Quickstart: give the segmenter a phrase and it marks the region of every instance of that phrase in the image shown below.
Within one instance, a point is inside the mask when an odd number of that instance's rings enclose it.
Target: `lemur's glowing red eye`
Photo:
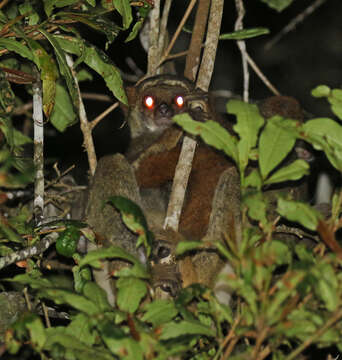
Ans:
[[[180,108],[184,106],[184,98],[181,96],[176,96],[176,98],[174,100],[176,105]]]
[[[155,104],[155,101],[153,97],[148,95],[149,96],[145,96],[144,101],[144,106],[148,109],[153,109]]]

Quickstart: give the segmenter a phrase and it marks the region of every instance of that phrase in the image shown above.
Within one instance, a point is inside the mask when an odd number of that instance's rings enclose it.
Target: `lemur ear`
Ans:
[[[136,102],[136,88],[133,86],[129,86],[125,87],[126,94],[128,101],[128,105],[121,103],[120,102],[120,107],[122,110],[125,116],[127,116],[130,106],[134,105]]]

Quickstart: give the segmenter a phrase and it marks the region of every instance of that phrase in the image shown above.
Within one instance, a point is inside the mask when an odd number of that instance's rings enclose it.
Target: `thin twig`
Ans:
[[[38,79],[38,73],[37,76],[37,81],[33,85],[33,111],[34,133],[34,154],[35,176],[35,185],[34,194],[33,211],[36,224],[38,224],[43,220],[44,206],[44,134],[43,111],[42,89],[42,85],[40,79]]]
[[[161,59],[158,64],[158,66],[164,62],[167,57],[168,57],[170,52],[174,45],[174,44],[178,37],[182,29],[192,10],[197,0],[191,0],[191,1],[181,21],[178,26],[178,27],[171,40],[168,47],[165,51]]]
[[[26,286],[23,290],[23,292],[25,299],[27,307],[29,311],[32,311],[32,304],[30,300],[27,287]]]
[[[249,73],[248,68],[247,57],[246,44],[244,40],[240,40],[236,42],[241,53],[242,60],[243,76],[243,100],[246,102],[250,101],[249,100]],[[235,0],[236,10],[237,8],[238,16],[235,25],[235,31],[242,30],[243,28],[243,20],[245,13],[244,5],[242,0]]]
[[[223,359],[228,359],[235,346],[236,342],[238,341],[239,337],[235,335],[235,330],[241,319],[241,318],[239,315],[235,320],[228,334],[221,345],[220,344],[220,349],[218,352],[223,350],[226,346],[228,344],[229,344],[222,358]]]
[[[266,358],[271,352],[271,347],[269,346],[264,347],[261,351],[260,351],[256,360],[262,360]]]
[[[133,73],[134,74],[128,74],[121,72],[121,75],[132,77],[136,77],[137,79],[141,78],[144,74],[144,72],[140,69],[136,63],[131,57],[127,57],[125,60],[125,61],[127,65]],[[136,79],[135,82],[137,81]]]
[[[82,99],[80,90],[74,69],[73,68],[73,61],[70,55],[66,54],[66,59],[67,63],[70,68],[76,84],[79,100],[79,114],[81,131],[82,131],[84,139],[84,146],[87,153],[89,166],[91,175],[94,175],[97,164],[97,162],[94,144],[92,136],[92,129],[91,125],[88,121],[84,105]]]
[[[278,95],[280,95],[280,93],[275,87],[267,78],[249,55],[246,51],[246,55],[248,63],[252,68],[258,76],[270,90],[273,94]]]
[[[324,4],[327,0],[316,0],[315,2],[310,5],[302,12],[292,19],[288,25],[287,25],[276,35],[268,42],[265,45],[265,50],[269,50],[272,47],[283,37],[288,33],[292,31],[296,28],[296,26],[302,22],[310,15],[320,6]]]
[[[53,167],[57,174],[57,176],[54,180],[48,181],[46,185],[46,189],[47,189],[52,186],[59,182],[61,178],[68,174],[69,172],[75,168],[75,166],[74,164],[61,173],[58,168],[58,162],[54,163]]]
[[[5,6],[6,6],[9,0],[3,0],[0,4],[0,9],[1,9]]]
[[[52,327],[51,326],[51,324],[48,313],[48,310],[44,302],[41,302],[44,315],[46,326],[48,328]]]
[[[119,106],[119,102],[116,102],[109,107],[103,112],[99,115],[92,121],[90,123],[91,129],[93,130],[97,124],[111,112]]]
[[[299,228],[291,227],[283,224],[275,227],[273,233],[280,233],[291,234],[295,235],[299,238],[301,239],[306,238],[310,238],[318,242],[319,240],[319,236],[310,234],[303,230]]]
[[[111,102],[114,100],[108,95],[104,94],[92,93],[85,92],[83,93],[82,94],[82,99],[91,100],[99,101],[104,102]]]
[[[111,102],[114,100],[109,96],[104,94],[92,93],[84,92],[86,93],[82,93],[82,99],[98,101],[107,102]],[[33,106],[33,104],[31,101],[13,110],[13,115],[15,116],[19,116],[24,114],[31,110]]]
[[[42,253],[52,245],[56,240],[58,236],[58,232],[52,232],[37,243],[33,246],[21,250],[0,258],[0,270],[10,265],[19,261],[25,260],[31,257],[38,255]]]

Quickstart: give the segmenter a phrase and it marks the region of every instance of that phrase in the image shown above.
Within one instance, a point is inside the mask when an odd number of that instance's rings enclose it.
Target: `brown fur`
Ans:
[[[200,143],[196,150],[188,185],[187,190],[186,201],[181,216],[179,230],[186,237],[192,239],[201,239],[206,233],[212,208],[212,201],[219,178],[223,171],[232,166],[232,164],[224,155],[203,144]],[[139,167],[136,171],[136,176],[138,184],[140,188],[158,188],[172,181],[173,179],[181,148],[181,144],[168,151],[161,153],[152,155],[141,162]]]

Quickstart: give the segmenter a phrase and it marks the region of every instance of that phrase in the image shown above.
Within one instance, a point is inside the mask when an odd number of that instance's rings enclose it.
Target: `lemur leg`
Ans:
[[[223,241],[224,237],[229,237],[233,241],[240,244],[242,236],[240,200],[240,182],[238,173],[235,167],[230,167],[222,173],[216,188],[213,200],[212,211],[210,217],[208,229],[207,233],[203,240],[206,241]],[[216,296],[221,303],[229,304],[230,298],[230,290],[227,286],[227,281],[222,281],[217,279],[218,275],[234,273],[229,263],[224,261],[216,251],[201,251],[194,256],[193,263],[195,267],[197,275],[201,282],[213,288]]]
[[[136,248],[136,242],[137,236],[130,231],[124,224],[118,211],[111,205],[106,202],[110,196],[118,195],[126,197],[141,206],[141,200],[138,187],[133,169],[123,155],[119,154],[102,157],[99,161],[89,189],[88,199],[86,211],[86,221],[92,228],[95,232],[98,244],[89,243],[88,250],[92,250],[113,245],[124,249],[133,255],[137,256],[144,262],[146,262],[146,258],[143,252]],[[97,283],[106,291],[109,302],[114,305],[115,300],[113,284],[110,279],[113,272],[127,265],[121,261],[106,262],[103,265],[103,269],[94,271],[94,276]]]

